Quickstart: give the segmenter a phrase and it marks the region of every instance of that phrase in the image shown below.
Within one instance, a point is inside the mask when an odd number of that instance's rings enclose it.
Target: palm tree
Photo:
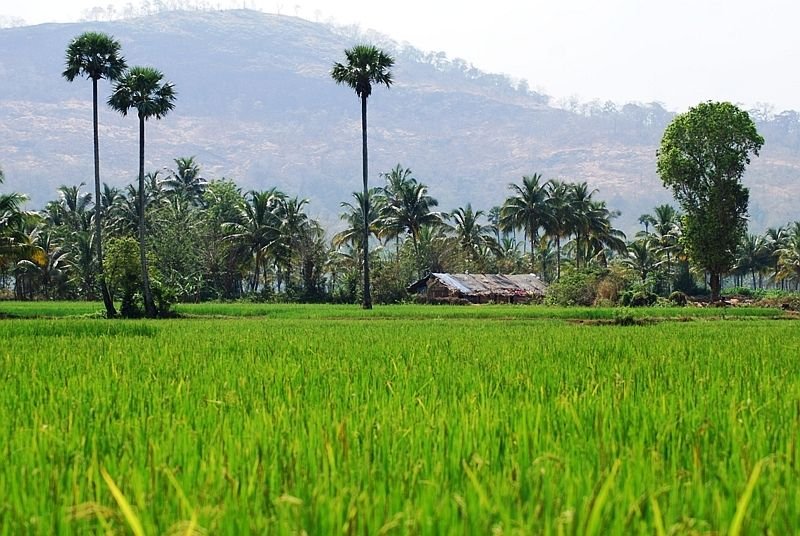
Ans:
[[[561,239],[567,237],[571,234],[574,227],[574,216],[570,202],[570,188],[569,184],[561,181],[553,180],[548,183],[546,203],[546,219],[543,223],[545,233],[555,241],[556,245],[556,279],[560,279],[561,269]]]
[[[382,174],[386,181],[386,185],[381,190],[378,200],[381,204],[380,217],[379,225],[380,229],[379,235],[385,241],[391,239],[395,239],[395,250],[396,260],[399,260],[399,256],[400,236],[403,232],[403,228],[393,216],[393,208],[400,206],[404,191],[411,187],[415,181],[412,172],[409,168],[404,168],[399,164],[389,172]]]
[[[175,158],[176,169],[169,172],[169,177],[164,180],[164,184],[170,193],[178,198],[180,203],[196,207],[202,206],[203,194],[208,184],[206,180],[200,176],[201,170],[199,164],[196,162],[194,157]]]
[[[361,100],[362,140],[363,200],[369,204],[368,185],[367,115],[367,101],[372,91],[372,84],[384,84],[388,89],[393,82],[391,70],[395,60],[389,55],[372,45],[358,45],[344,51],[347,60],[345,64],[335,62],[330,75],[336,83],[346,85],[353,89]],[[366,219],[363,228],[365,234],[364,239],[364,285],[363,308],[372,309],[372,303],[369,282],[368,224]],[[369,213],[369,206],[363,212],[365,219]]]
[[[645,283],[649,274],[656,268],[657,260],[654,255],[654,252],[646,240],[639,239],[629,244],[627,248],[627,256],[622,259],[622,263],[627,266],[636,271],[640,278],[642,283]]]
[[[491,227],[480,223],[479,218],[484,215],[484,211],[480,210],[475,211],[469,202],[465,207],[460,207],[451,212],[450,216],[455,223],[450,227],[454,233],[459,248],[465,256],[466,265],[471,267],[478,259],[481,252],[487,250],[498,254],[500,247],[493,235]]]
[[[800,222],[795,222],[789,230],[782,247],[778,250],[780,269],[778,273],[778,278],[783,281],[794,281],[796,290],[798,287],[798,282],[800,282]]]
[[[125,116],[132,109],[136,109],[139,121],[139,239],[145,309],[145,314],[153,318],[157,313],[150,287],[146,256],[144,207],[145,181],[144,163],[145,157],[145,121],[151,118],[160,119],[173,109],[176,95],[173,84],[168,82],[162,82],[163,74],[156,69],[149,67],[133,67],[116,81],[113,92],[108,101],[110,107]]]
[[[25,195],[13,192],[9,193],[0,194],[0,265],[12,260],[25,253],[24,241],[24,235],[21,231],[25,219],[26,213],[22,211],[22,206],[28,198]],[[0,169],[0,184],[4,183],[4,177]]]
[[[86,32],[73,39],[68,46],[66,53],[66,67],[62,74],[70,83],[80,75],[92,80],[93,98],[94,179],[95,183],[95,200],[101,200],[99,159],[98,108],[98,80],[105,79],[113,82],[121,76],[126,67],[126,63],[120,52],[121,47],[118,41],[106,34],[94,32]],[[98,202],[95,212],[95,248],[99,281],[107,317],[112,317],[117,314],[103,274],[102,240],[101,236],[103,208]]]
[[[419,272],[421,267],[421,260],[419,244],[421,230],[427,226],[437,226],[442,223],[444,217],[442,213],[431,210],[438,205],[438,201],[428,194],[427,186],[413,179],[407,187],[403,189],[397,203],[387,206],[388,219],[394,222],[393,225],[405,231],[411,237],[414,250],[415,260]]]
[[[588,237],[591,213],[595,207],[593,197],[597,190],[590,190],[586,182],[568,184],[569,194],[569,201],[570,207],[573,217],[573,230],[575,234],[575,258],[576,268],[580,268],[582,260],[585,263],[589,254],[586,242]]]
[[[771,259],[771,265],[773,272],[772,276],[773,284],[777,285],[780,278],[778,277],[780,269],[780,250],[785,247],[789,236],[788,231],[785,227],[781,226],[776,228],[769,228],[766,232],[765,237],[767,250]],[[781,289],[785,289],[785,282],[780,280]]]
[[[243,199],[240,209],[240,215],[233,221],[223,223],[223,228],[227,233],[225,239],[237,244],[240,249],[247,251],[254,263],[252,276],[249,286],[251,292],[257,293],[262,272],[268,254],[280,240],[280,230],[281,222],[276,212],[276,208],[280,199],[286,195],[274,188],[263,192],[253,191],[249,192],[250,199]]]
[[[547,205],[549,181],[543,181],[540,174],[536,173],[530,176],[523,176],[521,186],[516,184],[508,184],[513,193],[505,202],[501,209],[500,214],[499,226],[501,231],[507,231],[515,229],[523,229],[525,236],[530,241],[531,257],[531,271],[534,271],[535,253],[539,237],[539,229],[543,227],[548,218]]]
[[[609,252],[623,254],[627,251],[626,236],[622,231],[613,227],[612,220],[620,214],[616,211],[609,211],[604,201],[590,201],[585,217],[585,248],[586,260],[597,260],[603,267],[607,266]]]

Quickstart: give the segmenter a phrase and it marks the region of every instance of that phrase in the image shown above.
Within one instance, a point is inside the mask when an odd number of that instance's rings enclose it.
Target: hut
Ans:
[[[533,300],[542,298],[546,292],[547,285],[534,274],[516,274],[512,275],[498,274],[467,274],[431,273],[426,277],[410,285],[407,290],[412,293],[429,302],[459,300],[466,300],[472,303],[527,303]]]

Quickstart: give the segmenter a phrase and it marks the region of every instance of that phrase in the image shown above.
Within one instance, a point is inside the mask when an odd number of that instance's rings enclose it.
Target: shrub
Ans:
[[[546,304],[561,306],[592,306],[596,297],[596,290],[598,279],[598,274],[594,272],[575,271],[571,272],[563,273],[560,279],[550,284],[548,288],[546,299]]]
[[[622,294],[620,304],[626,307],[638,307],[651,306],[655,304],[658,298],[657,294],[643,290],[638,290],[636,291],[627,291]]]
[[[669,302],[673,305],[682,307],[687,305],[688,301],[688,297],[684,292],[680,291],[673,291],[669,296]]]

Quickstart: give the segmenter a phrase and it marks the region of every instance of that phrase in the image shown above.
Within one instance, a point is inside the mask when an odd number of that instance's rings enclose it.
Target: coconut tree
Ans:
[[[786,244],[789,236],[789,232],[787,228],[783,226],[768,228],[765,235],[766,246],[770,257],[770,261],[772,272],[771,276],[772,282],[776,286],[780,283],[780,288],[785,290],[785,282],[778,277],[780,269],[780,251]]]
[[[608,210],[605,201],[590,201],[585,217],[585,260],[595,260],[605,267],[608,261],[608,253],[624,254],[627,250],[626,237],[622,231],[613,227],[612,220],[618,216],[620,212]]]
[[[135,109],[139,120],[139,218],[138,226],[144,302],[146,315],[153,318],[157,314],[150,286],[147,264],[145,237],[144,197],[145,193],[145,174],[144,170],[145,152],[145,123],[149,118],[161,119],[174,108],[176,94],[173,84],[163,81],[163,74],[155,68],[136,66],[124,73],[116,82],[108,103],[111,108],[126,116],[130,110]]]
[[[274,189],[264,191],[249,191],[249,198],[244,198],[241,202],[240,213],[234,220],[223,224],[223,228],[226,233],[225,239],[234,243],[241,250],[248,253],[254,264],[253,273],[249,286],[249,290],[254,293],[258,292],[260,277],[269,253],[281,242],[281,220],[277,213],[278,204],[285,197],[284,193]]]
[[[367,114],[367,100],[372,92],[372,84],[384,84],[388,89],[393,82],[391,70],[395,60],[389,55],[374,46],[362,44],[344,51],[346,58],[346,63],[335,63],[331,72],[331,76],[336,83],[346,85],[353,89],[361,100],[363,198],[364,202],[369,203],[368,186]],[[364,263],[363,267],[364,283],[363,308],[371,310],[372,304],[369,282],[369,249],[368,244],[369,236],[369,225],[366,219],[370,211],[368,205],[363,212],[365,219],[363,227],[364,235]]]
[[[200,207],[203,203],[203,194],[209,183],[201,175],[201,169],[194,157],[175,158],[176,169],[169,171],[169,175],[163,182],[170,194],[176,197],[179,203],[195,207]]]
[[[546,234],[556,242],[556,279],[560,279],[561,269],[561,239],[570,236],[574,227],[575,217],[570,204],[570,185],[562,181],[553,180],[548,183],[546,205],[546,219],[542,222]]]
[[[386,207],[388,217],[398,229],[403,229],[411,238],[418,271],[422,264],[419,244],[421,230],[427,226],[437,226],[441,224],[444,218],[443,213],[431,210],[438,205],[438,201],[428,194],[427,186],[413,179],[411,183],[403,189],[397,203]]]
[[[121,76],[126,67],[119,42],[107,34],[95,32],[86,32],[73,39],[67,47],[65,69],[61,75],[72,83],[79,76],[92,80],[93,100],[94,179],[95,183],[95,199],[101,199],[99,160],[98,107],[98,80],[105,79],[113,82]],[[103,208],[99,203],[95,209],[94,220],[95,226],[94,230],[95,234],[94,244],[95,248],[98,277],[107,317],[116,316],[116,311],[103,275],[102,241],[101,236]]]
[[[411,169],[403,167],[398,163],[397,166],[387,173],[383,173],[382,177],[386,180],[386,185],[380,190],[378,198],[381,204],[379,227],[379,235],[385,241],[395,239],[395,259],[399,261],[400,236],[403,232],[403,228],[393,216],[393,209],[401,204],[404,191],[412,186],[415,181]]]
[[[449,213],[454,225],[447,225],[454,233],[458,246],[465,258],[466,265],[470,267],[481,257],[480,253],[488,250],[495,253],[499,253],[500,247],[494,237],[490,226],[481,224],[479,220],[485,213],[481,210],[474,210],[469,202],[465,207],[460,207]]]
[[[536,251],[539,237],[539,230],[548,220],[548,194],[550,181],[544,181],[540,174],[534,174],[529,176],[523,176],[521,185],[515,184],[508,184],[512,194],[505,202],[500,211],[499,227],[501,231],[507,231],[515,229],[523,229],[525,236],[530,241],[531,259],[531,271],[534,271],[534,252]]]

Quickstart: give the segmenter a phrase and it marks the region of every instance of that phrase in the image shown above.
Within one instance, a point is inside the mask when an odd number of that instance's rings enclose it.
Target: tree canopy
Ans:
[[[745,231],[749,193],[740,181],[752,155],[757,155],[764,142],[747,112],[728,102],[705,102],[676,117],[665,131],[657,156],[657,168],[664,185],[672,190],[684,213],[684,227],[683,234],[687,250],[694,263],[710,273],[712,300],[719,298],[720,276],[733,266],[737,247]]]

